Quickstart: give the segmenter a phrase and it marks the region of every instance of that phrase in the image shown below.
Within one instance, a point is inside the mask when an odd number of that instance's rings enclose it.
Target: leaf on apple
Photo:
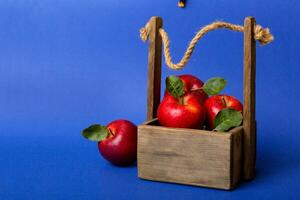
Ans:
[[[99,125],[95,124],[97,125],[91,125],[91,126],[87,128],[82,131],[82,135],[86,138],[92,141],[96,141],[98,142],[104,140],[108,135],[109,134],[107,128],[105,126]]]
[[[182,81],[179,77],[173,75],[166,77],[166,88],[169,93],[176,98],[178,98],[184,95],[184,85]]]
[[[214,131],[219,131],[223,132],[228,130],[234,127],[240,126],[243,120],[243,116],[242,116],[241,112],[238,111],[230,108],[226,108],[220,111],[219,111],[214,121],[215,128]]]
[[[221,92],[225,87],[227,83],[227,82],[224,78],[218,77],[213,77],[206,81],[204,85],[203,84],[203,89],[207,94],[211,95],[215,95]]]

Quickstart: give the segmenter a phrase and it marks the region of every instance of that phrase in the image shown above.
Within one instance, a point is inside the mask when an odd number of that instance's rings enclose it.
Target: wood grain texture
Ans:
[[[161,71],[162,49],[162,41],[161,37],[159,33],[159,28],[161,28],[163,23],[162,19],[158,17],[152,17],[149,22],[150,28],[149,38],[148,61],[148,75],[147,90],[148,94],[147,95],[147,120],[154,119],[157,115],[157,109],[159,105],[160,101],[161,79]]]
[[[243,128],[242,126],[235,130],[233,131],[238,131],[241,133],[239,134],[232,134],[231,147],[231,159],[232,165],[231,170],[232,170],[231,174],[232,178],[232,182],[235,186],[239,183],[241,179],[242,163],[242,148],[243,132]]]
[[[179,183],[192,185],[209,187],[221,189],[232,189],[238,184],[240,176],[241,160],[241,139],[243,128],[238,127],[226,133],[192,129],[170,128],[157,126],[157,120],[153,120],[138,127],[138,177],[145,179],[159,181]]]
[[[247,17],[244,22],[244,101],[243,118],[244,116],[243,123],[244,130],[243,141],[243,178],[246,180],[250,180],[254,178],[255,174],[256,149],[256,142],[255,103],[255,91],[256,57],[256,43],[254,37],[255,19],[252,17]]]

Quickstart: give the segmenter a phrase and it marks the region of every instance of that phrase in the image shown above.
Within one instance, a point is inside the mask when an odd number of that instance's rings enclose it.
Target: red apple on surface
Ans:
[[[170,127],[181,128],[201,128],[204,123],[205,117],[205,110],[202,104],[207,97],[207,96],[200,88],[202,87],[203,83],[202,81],[191,75],[183,75],[178,77],[176,76],[169,76],[166,81],[166,88],[167,90],[163,99],[158,108],[158,119],[160,124],[164,126]],[[192,91],[192,89],[200,89],[196,91]]]
[[[215,119],[216,117],[219,112],[220,111],[226,108],[230,108],[235,110],[238,111],[242,112],[243,108],[243,106],[239,100],[232,96],[226,95],[214,95],[216,96],[212,96],[207,99],[204,104],[206,112],[207,117],[208,127],[210,130],[214,129],[215,123],[214,125]]]
[[[112,164],[124,166],[125,165],[129,165],[133,164],[136,160],[137,154],[137,127],[131,122],[127,120],[121,120],[116,120],[112,122],[106,126],[96,125],[91,126],[83,131],[83,136],[89,139],[94,141],[98,141],[98,145],[99,151],[104,158],[112,163]]]
[[[109,137],[104,140],[98,143],[99,150],[102,156],[114,164],[119,165],[127,165],[132,164],[136,161],[137,149],[137,128],[134,124],[127,120],[117,120],[110,123],[107,127],[109,131]]]

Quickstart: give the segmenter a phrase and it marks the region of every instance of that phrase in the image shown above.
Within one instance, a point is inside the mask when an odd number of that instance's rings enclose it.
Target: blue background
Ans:
[[[299,18],[300,2],[295,0],[286,1],[278,0],[233,0],[223,1],[217,0],[203,1],[189,0],[186,9],[178,9],[176,0],[142,0],[138,1],[120,0],[17,0],[1,0],[0,5],[0,176],[0,199],[174,199],[267,199],[282,198],[300,199],[300,170],[299,95],[300,33]],[[276,39],[272,44],[257,48],[257,101],[258,141],[257,176],[254,181],[243,184],[232,192],[195,187],[138,180],[136,167],[118,168],[109,164],[99,156],[96,144],[83,139],[80,134],[82,129],[93,123],[106,124],[115,119],[126,118],[138,124],[145,120],[146,108],[147,45],[139,40],[139,30],[153,14],[164,17],[164,27],[169,34],[171,41],[171,51],[176,62],[180,59],[188,42],[200,27],[216,20],[223,20],[241,25],[245,16],[254,15],[260,25],[269,26]],[[210,33],[200,41],[191,60],[184,70],[178,73],[191,73],[205,80],[213,76],[224,76],[229,82],[225,92],[242,99],[243,34],[221,30]],[[163,79],[168,74],[179,74],[169,70],[163,64]]]

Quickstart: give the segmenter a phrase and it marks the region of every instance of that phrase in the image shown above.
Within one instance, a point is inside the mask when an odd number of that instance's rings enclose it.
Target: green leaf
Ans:
[[[96,141],[98,142],[104,140],[108,135],[109,134],[107,128],[104,126],[99,125],[95,124],[97,125],[93,125],[87,128],[82,131],[82,135],[86,138],[92,141]]]
[[[214,130],[223,132],[228,130],[234,127],[240,126],[242,122],[243,118],[241,112],[235,110],[230,108],[226,108],[218,112],[214,122],[215,128]]]
[[[166,88],[169,93],[176,98],[178,98],[184,95],[184,85],[182,81],[179,77],[173,75],[166,77]]]
[[[203,89],[207,94],[211,95],[215,95],[221,92],[225,87],[227,82],[224,78],[218,77],[213,77],[206,81],[204,85],[203,84]]]

